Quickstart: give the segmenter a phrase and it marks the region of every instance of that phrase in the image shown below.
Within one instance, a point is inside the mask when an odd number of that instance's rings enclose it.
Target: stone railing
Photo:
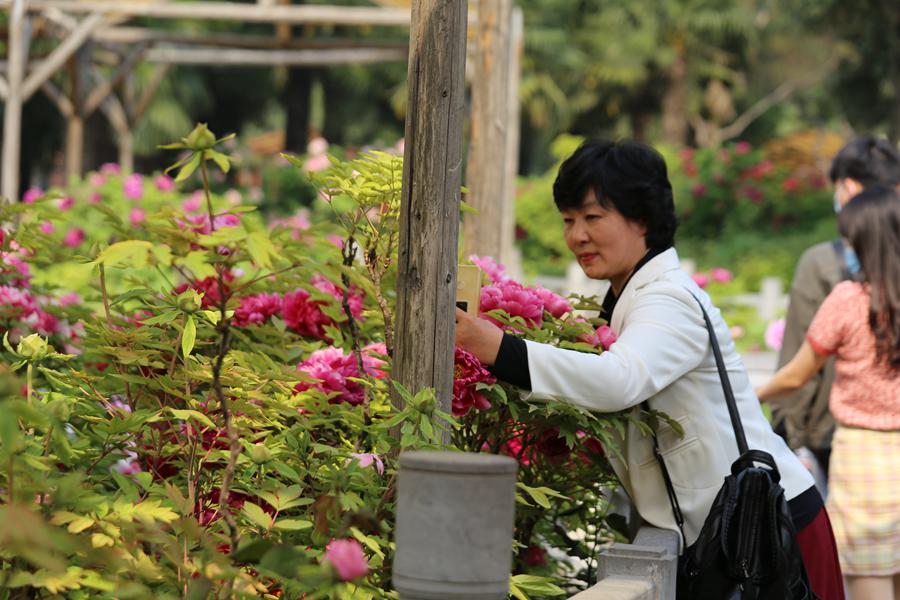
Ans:
[[[601,553],[598,568],[599,580],[596,585],[572,597],[571,600],[674,600],[679,541],[677,532],[642,526],[632,544],[615,543]]]

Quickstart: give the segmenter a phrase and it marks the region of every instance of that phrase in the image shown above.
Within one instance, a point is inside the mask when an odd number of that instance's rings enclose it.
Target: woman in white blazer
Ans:
[[[684,548],[695,541],[714,499],[739,452],[698,298],[710,317],[719,342],[749,446],[766,451],[775,458],[798,535],[797,539],[814,592],[823,600],[843,599],[843,587],[831,526],[812,477],[780,437],[774,434],[762,411],[723,318],[707,296],[680,267],[673,241],[677,223],[665,162],[656,150],[635,142],[587,141],[561,165],[554,187],[554,199],[562,218],[566,243],[589,278],[609,280],[611,287],[604,301],[604,312],[618,340],[600,356],[528,341],[504,333],[493,324],[457,310],[456,344],[474,354],[500,378],[532,392],[535,397],[554,398],[600,412],[639,410],[643,402],[675,419],[684,429],[683,437],[664,424],[656,435],[684,517]],[[607,453],[620,480],[642,517],[654,526],[679,531],[655,455],[652,438],[631,425],[621,442],[622,458]]]

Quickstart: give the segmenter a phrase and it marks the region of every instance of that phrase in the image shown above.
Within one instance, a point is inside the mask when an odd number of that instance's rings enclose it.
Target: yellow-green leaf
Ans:
[[[188,178],[196,169],[199,165],[201,160],[201,153],[194,153],[190,159],[181,169],[175,179],[175,182],[181,182]]]
[[[194,346],[196,338],[196,324],[192,315],[188,315],[186,319],[185,325],[183,330],[181,343],[183,355],[185,357],[189,356]]]
[[[193,419],[210,428],[216,428],[215,423],[206,415],[196,410],[184,409],[179,409],[169,408],[169,411],[178,419],[186,421]]]
[[[141,267],[147,265],[148,254],[152,249],[153,245],[150,241],[136,240],[127,240],[112,244],[102,251],[93,262],[93,264],[104,264],[108,266],[112,266],[119,263],[123,263],[131,267]]]
[[[304,530],[312,527],[312,523],[311,521],[296,519],[280,519],[274,523],[274,528],[277,529],[292,531]]]
[[[251,502],[245,502],[243,505],[242,511],[249,520],[255,524],[267,530],[271,528],[273,523],[273,518],[259,506]]]
[[[115,545],[115,541],[107,535],[102,533],[93,533],[91,539],[91,543],[94,548],[100,548],[105,546],[109,546],[111,547]]]
[[[191,271],[196,279],[203,279],[207,277],[215,276],[216,272],[214,268],[207,260],[207,252],[198,250],[188,253],[180,263],[185,266]]]
[[[272,269],[271,257],[276,255],[275,249],[271,241],[265,233],[261,232],[253,232],[247,236],[247,249],[254,263],[267,269]]]
[[[68,527],[68,531],[72,533],[79,533],[87,529],[93,525],[94,521],[91,517],[81,516],[74,520],[69,523]]]

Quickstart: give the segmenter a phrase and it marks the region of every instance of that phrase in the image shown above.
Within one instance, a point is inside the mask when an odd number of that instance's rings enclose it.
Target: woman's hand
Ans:
[[[499,351],[503,336],[502,330],[486,320],[471,315],[456,307],[456,345],[472,354],[487,366],[493,365]]]

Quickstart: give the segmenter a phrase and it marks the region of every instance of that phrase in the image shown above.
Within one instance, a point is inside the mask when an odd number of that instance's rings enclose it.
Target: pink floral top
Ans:
[[[817,354],[824,355],[834,354],[836,358],[836,375],[830,398],[830,409],[836,421],[842,425],[877,430],[900,430],[900,369],[893,369],[875,359],[875,337],[869,324],[870,299],[867,287],[860,283],[846,281],[838,284],[820,306],[807,333],[807,339]]]

